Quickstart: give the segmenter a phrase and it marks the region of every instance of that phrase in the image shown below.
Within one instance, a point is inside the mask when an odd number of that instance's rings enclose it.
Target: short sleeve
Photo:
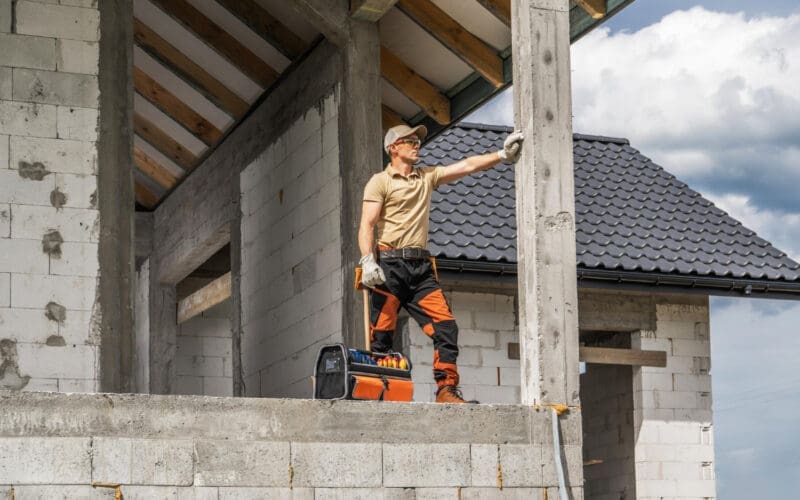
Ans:
[[[364,201],[371,201],[383,203],[385,201],[386,193],[386,187],[384,181],[382,183],[381,174],[377,174],[372,176],[372,177],[365,186],[363,198]]]
[[[441,184],[441,179],[443,171],[443,167],[425,167],[426,175],[434,190],[438,188]]]

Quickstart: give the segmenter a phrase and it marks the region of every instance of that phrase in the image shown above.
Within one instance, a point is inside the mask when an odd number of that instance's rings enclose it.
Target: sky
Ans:
[[[800,13],[799,0],[728,1],[636,0],[625,10],[571,46],[574,130],[581,133],[628,138],[633,146],[793,258],[800,261]],[[800,498],[800,371],[795,369],[800,352],[800,302],[716,297],[711,299],[712,372],[716,479],[718,498],[729,500]],[[511,88],[468,117],[467,121],[513,125]]]

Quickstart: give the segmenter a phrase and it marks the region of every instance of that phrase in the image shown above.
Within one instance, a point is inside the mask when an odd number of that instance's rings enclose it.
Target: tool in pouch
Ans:
[[[396,401],[410,402],[413,397],[413,382],[411,378],[411,363],[403,354],[395,352],[380,353],[370,352],[369,290],[361,283],[361,268],[355,268],[355,288],[362,291],[364,302],[364,349],[347,348],[343,343],[322,346],[317,357],[314,373],[314,399],[342,399]]]

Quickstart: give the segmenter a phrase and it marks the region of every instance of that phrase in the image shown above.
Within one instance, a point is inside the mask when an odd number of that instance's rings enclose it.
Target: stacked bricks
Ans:
[[[0,394],[0,498],[8,498],[12,484],[17,498],[113,498],[114,490],[91,489],[90,482],[120,484],[124,499],[262,499],[266,498],[335,499],[507,499],[558,498],[557,477],[552,442],[550,412],[518,406],[417,405],[345,401],[341,402],[255,398],[162,397],[142,395],[74,395],[18,394],[8,397]],[[560,417],[563,464],[573,499],[583,499],[581,481],[580,415],[568,414]],[[353,425],[359,421],[375,425]]]
[[[310,109],[240,174],[242,255],[241,280],[242,308],[242,363],[247,396],[293,397],[310,397],[312,393],[311,379],[315,359],[321,345],[341,341],[342,296],[340,222],[340,193],[338,129],[338,98],[334,92]]]
[[[508,343],[518,343],[518,329],[514,297],[509,295],[458,292],[444,292],[459,326],[459,349],[458,366],[462,391],[466,399],[476,399],[482,403],[519,404],[520,371],[518,359],[508,359]],[[436,386],[432,376],[433,348],[432,340],[424,334],[413,319],[408,319],[409,343],[408,354],[413,364],[412,376],[415,382],[415,401],[429,402],[435,399]]]
[[[180,325],[177,338],[176,367],[177,380],[174,394],[218,396],[233,396],[232,359],[232,337],[230,317],[231,300],[229,299]]]
[[[633,369],[634,407],[634,422],[637,439],[635,448],[636,464],[637,498],[714,498],[715,492],[710,363],[709,314],[707,303],[703,305],[681,304],[656,304],[656,331],[643,331],[633,334],[632,345],[634,349],[661,350],[668,352],[666,368],[645,367]]]
[[[98,269],[97,155],[99,28],[99,14],[94,1],[35,2],[26,0],[0,1],[0,367],[0,389],[35,391],[90,392],[97,389],[98,318],[94,316]]]

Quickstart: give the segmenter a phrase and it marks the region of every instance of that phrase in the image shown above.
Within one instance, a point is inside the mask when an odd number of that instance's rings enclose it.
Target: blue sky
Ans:
[[[617,16],[572,46],[574,128],[576,132],[625,137],[638,149],[795,259],[800,260],[800,23],[800,3],[796,0],[730,1],[636,0]],[[718,498],[729,500],[800,498],[800,371],[796,370],[800,349],[800,302],[754,299],[712,298],[711,325],[716,478]],[[513,120],[510,90],[467,118],[472,121],[510,125]]]

